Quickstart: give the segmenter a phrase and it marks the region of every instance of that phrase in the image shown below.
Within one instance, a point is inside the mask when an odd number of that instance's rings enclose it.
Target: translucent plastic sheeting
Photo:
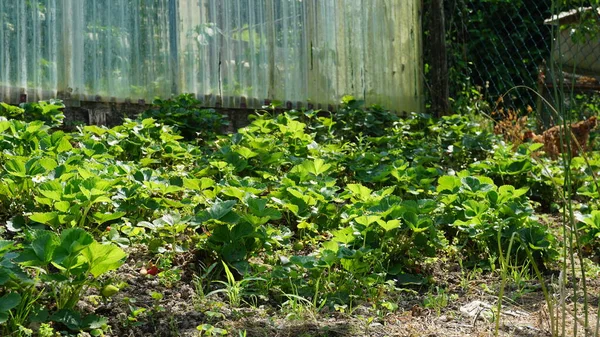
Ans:
[[[281,100],[294,107],[327,107],[337,104],[343,95],[349,95],[396,110],[419,111],[422,105],[420,14],[421,0],[30,0],[0,0],[0,100],[14,101],[60,97],[70,101],[149,101],[155,96],[168,97],[176,93],[193,92],[209,106],[258,108],[271,100]]]

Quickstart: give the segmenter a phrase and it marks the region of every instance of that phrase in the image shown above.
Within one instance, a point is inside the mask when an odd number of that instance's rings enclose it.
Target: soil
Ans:
[[[157,276],[143,275],[139,272],[152,256],[142,247],[128,248],[130,255],[127,262],[113,276],[113,280],[123,282],[121,292],[108,300],[98,304],[98,294],[90,293],[80,304],[80,308],[107,317],[111,327],[107,337],[180,336],[212,336],[206,332],[202,333],[196,327],[204,325],[226,330],[228,336],[291,336],[298,337],[319,336],[326,337],[369,336],[383,337],[388,336],[494,336],[496,325],[493,313],[488,309],[497,307],[500,279],[490,272],[463,271],[455,264],[446,262],[433,265],[428,272],[433,274],[432,282],[444,289],[446,300],[438,305],[425,305],[436,294],[426,290],[408,291],[397,298],[398,309],[392,313],[364,304],[352,308],[351,314],[339,312],[325,307],[317,313],[307,311],[293,315],[270,303],[257,303],[254,307],[244,304],[236,308],[230,307],[226,298],[221,294],[200,297],[194,286],[193,277],[196,268],[193,254],[186,255],[186,259],[174,262],[182,269],[181,281],[171,284],[161,282]],[[508,282],[505,290],[498,336],[519,336],[524,337],[551,336],[549,311],[544,298],[541,285],[532,276],[519,283]],[[557,293],[558,275],[549,273],[546,282],[555,298],[559,298]],[[565,318],[565,336],[574,336],[575,319],[570,313]],[[567,287],[566,312],[574,312],[572,288]],[[588,281],[588,293],[597,295],[600,282],[593,279]],[[597,299],[589,304],[590,320],[595,321]],[[577,323],[578,335],[583,335],[583,315],[579,314]],[[163,299],[153,299],[152,292],[163,294]],[[582,313],[583,303],[579,297],[577,311]],[[146,309],[135,316],[134,312],[139,308]],[[471,304],[471,311],[467,312],[467,306]],[[213,336],[221,335],[214,331]]]

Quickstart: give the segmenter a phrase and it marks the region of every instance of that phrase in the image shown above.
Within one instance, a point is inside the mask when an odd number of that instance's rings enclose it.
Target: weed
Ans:
[[[210,282],[211,284],[215,268],[218,264],[216,262],[212,264],[207,268],[203,267],[203,271],[201,275],[194,275],[192,280],[194,287],[195,292],[194,295],[194,306],[198,309],[201,307],[202,303],[206,297],[207,292]]]
[[[228,331],[224,329],[215,327],[213,325],[209,324],[202,324],[197,327],[197,330],[200,331],[200,336],[226,336],[228,333]]]
[[[424,308],[434,309],[438,317],[439,315],[440,317],[442,309],[446,308],[450,301],[458,299],[458,294],[448,294],[446,290],[442,288],[436,287],[435,289],[435,293],[429,292],[428,293],[423,301]]]
[[[318,306],[317,303],[318,286],[316,287],[315,296],[312,301],[299,295],[298,292],[298,287],[290,279],[290,286],[293,292],[289,294],[285,293],[282,295],[288,300],[281,304],[282,312],[287,313],[286,318],[294,320],[300,320],[304,319],[308,316],[312,320],[316,320],[318,312],[322,309],[326,302],[324,299]]]
[[[227,282],[218,280],[213,282],[219,283],[225,286],[225,288],[219,289],[212,291],[206,295],[207,297],[218,293],[224,293],[226,296],[230,305],[235,308],[239,307],[242,301],[243,297],[249,294],[249,288],[252,282],[259,281],[265,281],[264,279],[255,277],[244,278],[241,280],[237,281],[229,268],[225,262],[222,262],[225,273],[226,274]]]

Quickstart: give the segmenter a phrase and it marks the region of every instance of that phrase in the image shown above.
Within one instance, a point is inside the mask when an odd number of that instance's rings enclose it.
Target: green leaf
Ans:
[[[347,104],[354,102],[357,99],[353,96],[350,95],[346,95],[342,97],[342,103]]]
[[[262,213],[266,207],[268,200],[264,199],[256,198],[248,198],[247,203],[249,208],[255,215],[259,216],[263,215]]]
[[[102,224],[106,222],[114,220],[119,219],[128,213],[124,212],[107,213],[95,212],[92,217],[93,217],[95,223],[100,224]]]
[[[396,280],[397,284],[406,285],[423,285],[427,283],[427,279],[426,279],[421,276],[412,274],[401,274],[397,275]]]
[[[57,312],[50,316],[50,320],[59,323],[63,324],[73,331],[81,330],[81,315],[77,311],[70,309],[61,309],[57,311]]]
[[[169,213],[171,214],[167,214],[163,215],[160,219],[155,220],[156,223],[169,226],[174,226],[180,223],[181,223],[182,220],[180,215],[176,213]]]
[[[344,269],[352,273],[366,273],[369,269],[370,265],[369,263],[365,261],[361,261],[360,259],[341,259],[341,264]]]
[[[30,322],[33,323],[40,323],[47,322],[49,317],[49,315],[48,311],[43,305],[39,304],[33,307],[31,311],[30,316],[28,317]]]
[[[334,241],[347,244],[352,243],[356,238],[354,234],[354,229],[351,227],[346,227],[346,228],[338,230],[332,232]]]
[[[271,218],[267,217],[261,217],[250,214],[245,213],[241,215],[242,220],[243,219],[254,226],[261,226],[269,222]]]
[[[477,217],[481,216],[486,212],[489,207],[487,203],[475,201],[476,200],[466,200],[463,204],[463,205],[465,209],[465,215],[468,217]]]
[[[529,172],[531,169],[531,163],[529,159],[525,159],[520,161],[515,161],[506,167],[506,170],[508,174],[514,174],[512,175],[520,174],[525,172]]]
[[[339,248],[339,244],[337,242],[333,241],[326,241],[322,243],[323,250],[329,250],[335,252],[337,252]]]
[[[379,220],[378,223],[384,230],[389,231],[400,227],[400,221],[395,219],[393,220],[387,221],[387,222],[383,220]]]
[[[362,216],[356,217],[354,220],[355,222],[364,226],[367,227],[373,223],[377,222],[377,221],[381,220],[381,217],[380,216],[370,215],[364,215]]]
[[[589,231],[591,228],[594,233],[600,229],[600,211],[596,210],[593,210],[590,214],[585,215],[577,214],[577,220],[586,224],[588,228],[583,227],[581,228],[586,229]]]
[[[499,199],[499,195],[498,192],[491,190],[493,191],[489,191],[486,195],[486,198],[493,204],[491,205],[496,205]]]
[[[338,260],[337,253],[336,251],[328,250],[324,250],[321,255],[319,262],[320,265],[324,264],[330,267],[334,265]]]
[[[352,193],[355,198],[356,199],[360,201],[368,201],[372,198],[371,197],[372,190],[360,184],[349,184],[348,183],[347,188]]]
[[[437,192],[448,191],[454,193],[458,192],[459,188],[461,187],[462,183],[460,178],[455,176],[443,176],[438,179],[438,181]]]
[[[308,269],[313,268],[317,262],[316,258],[313,256],[293,256],[290,258],[290,262]]]
[[[87,315],[83,320],[81,325],[85,328],[90,329],[101,329],[107,325],[108,321],[106,317],[98,316],[99,315],[90,314],[92,315]]]
[[[244,189],[233,186],[225,186],[221,191],[222,194],[231,197],[233,197],[239,200],[243,200],[247,195],[250,195],[250,193]]]
[[[303,169],[312,174],[316,176],[323,174],[328,171],[331,167],[331,165],[330,164],[326,164],[324,160],[319,158],[320,159],[310,160],[304,161],[301,165]]]
[[[9,129],[11,125],[12,124],[8,121],[4,120],[0,120],[0,133],[5,131]],[[2,104],[1,102],[0,104]]]
[[[282,216],[281,212],[275,209],[270,208],[266,207],[268,200],[264,199],[254,198],[250,198],[247,202],[250,210],[253,214],[259,217],[268,217],[272,220],[280,219]]]
[[[296,187],[296,188],[289,187],[285,190],[294,197],[293,199],[292,197],[292,201],[298,201],[303,202],[307,205],[316,205],[317,201],[315,197],[313,197],[313,193],[307,193],[307,191]],[[295,198],[297,200],[293,200]]]
[[[410,227],[413,232],[418,233],[423,232],[427,230],[431,224],[431,219],[427,218],[419,218],[419,216],[413,212],[408,211],[410,212],[405,212],[402,217],[405,221],[406,224]]]
[[[62,196],[63,187],[58,180],[49,180],[39,185],[37,189],[42,195],[55,201],[62,201]]]
[[[245,246],[238,243],[228,243],[223,246],[221,252],[224,260],[228,262],[244,261],[247,253],[247,250]]]
[[[254,157],[258,155],[258,153],[254,152],[248,148],[242,146],[238,148],[234,151],[237,153],[241,156],[246,159],[249,159]]]
[[[27,176],[27,172],[25,166],[25,161],[21,159],[14,158],[9,160],[4,164],[5,169],[10,175],[23,178]]]
[[[67,152],[73,149],[73,147],[69,141],[66,137],[62,137],[60,141],[56,148],[56,152],[61,153]]]
[[[54,170],[58,166],[57,162],[53,159],[48,157],[44,157],[37,159],[33,159],[27,162],[25,167],[28,167],[28,175],[32,176]]]
[[[84,127],[84,132],[88,132],[93,133],[96,135],[100,136],[108,132],[108,129],[94,125],[89,125]]]
[[[61,242],[59,247],[56,248],[53,258],[53,262],[66,268],[74,267],[79,264],[74,261],[68,261],[68,265],[61,265],[68,258],[73,258],[81,251],[94,242],[94,240],[92,236],[84,230],[80,228],[71,228],[63,231],[60,237]]]
[[[111,244],[102,244],[97,242],[93,242],[82,251],[82,255],[86,257],[90,267],[89,272],[94,276],[92,277],[97,278],[101,275],[109,271],[119,268],[123,263],[127,255],[121,248]]]
[[[49,263],[52,259],[53,254],[55,250],[59,245],[60,241],[59,237],[55,234],[51,232],[44,232],[38,235],[32,243],[31,247],[40,261],[44,263]]]
[[[61,212],[66,213],[70,210],[71,204],[70,202],[66,201],[55,202],[54,207],[55,209]]]
[[[243,222],[234,226],[231,231],[230,238],[232,242],[235,242],[254,233],[254,228],[251,224]]]
[[[402,218],[403,218],[408,225],[412,228],[415,228],[418,224],[418,216],[416,213],[409,211],[404,213]]]
[[[213,230],[210,237],[210,240],[213,241],[221,243],[230,242],[231,240],[231,235],[230,237],[231,232],[228,225],[224,224],[218,224]]]
[[[8,293],[0,298],[0,313],[5,313],[14,308],[19,304],[21,300],[21,296],[17,293]]]
[[[510,200],[519,198],[520,197],[528,192],[528,187],[525,187],[518,189],[511,185],[503,185],[498,188],[498,190],[499,198],[498,203],[504,203]]]
[[[480,188],[481,182],[475,177],[468,176],[461,179],[462,184],[465,189],[473,192],[477,192]]]
[[[192,179],[184,178],[183,181],[183,185],[186,189],[195,190],[204,190],[215,186],[215,181],[212,179],[208,178],[204,177],[206,178],[196,179]]]
[[[37,212],[32,214],[29,218],[33,221],[43,224],[50,225],[48,226],[54,227],[58,226],[60,224],[58,220],[58,213],[54,212]]]
[[[0,253],[9,250],[14,247],[15,243],[14,241],[8,240],[0,240]]]
[[[237,201],[233,200],[230,200],[226,201],[221,201],[216,203],[212,205],[208,212],[212,219],[214,219],[218,220],[224,217],[230,213],[235,205],[237,204]]]
[[[513,190],[513,198],[519,198],[520,196],[524,195],[529,191],[529,187],[526,186],[515,190],[514,192]]]

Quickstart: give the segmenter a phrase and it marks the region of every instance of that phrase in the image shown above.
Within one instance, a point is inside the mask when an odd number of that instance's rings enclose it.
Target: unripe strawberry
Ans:
[[[104,286],[101,291],[102,296],[106,297],[107,298],[111,297],[121,290],[117,287],[109,284]]]

